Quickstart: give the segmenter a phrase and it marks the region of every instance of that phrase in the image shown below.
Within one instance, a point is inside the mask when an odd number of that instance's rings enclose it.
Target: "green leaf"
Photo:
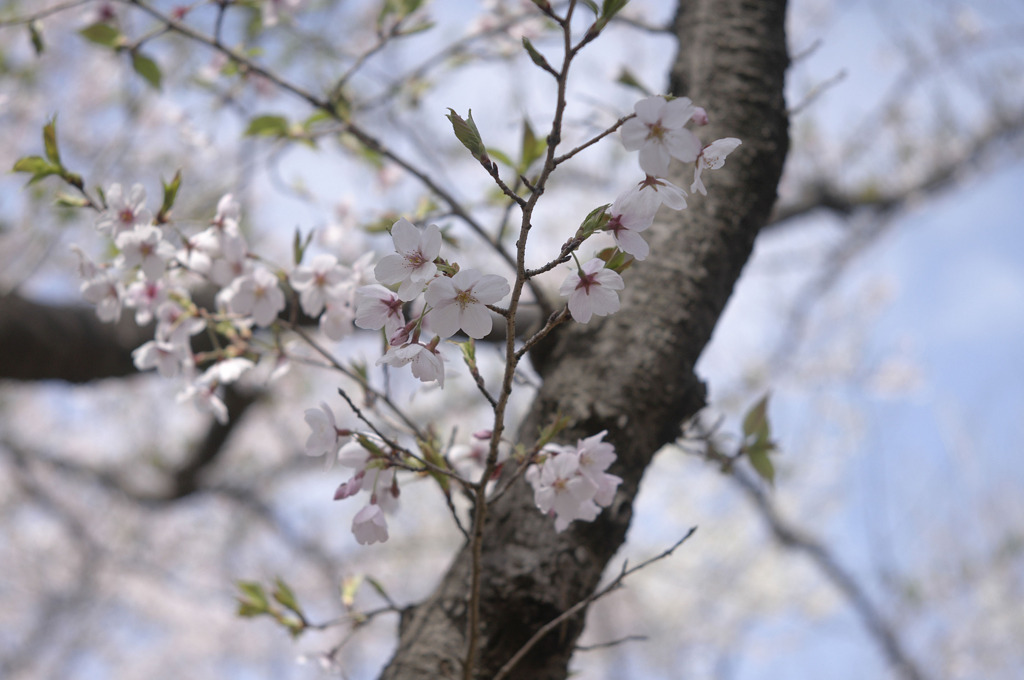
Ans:
[[[774,484],[775,471],[774,466],[768,454],[771,449],[770,444],[766,446],[755,445],[747,449],[747,456],[755,470],[760,476],[770,484]]]
[[[495,148],[487,148],[486,153],[491,157],[511,168],[516,168],[517,166],[507,154]]]
[[[272,595],[275,600],[282,605],[292,611],[301,616],[301,609],[293,591],[283,579],[278,576],[275,580],[275,588]]]
[[[164,222],[170,214],[180,187],[182,177],[180,168],[169,183],[161,182],[163,189],[163,201],[157,217],[157,222]]]
[[[585,4],[596,16],[600,16],[600,10],[598,6],[594,0],[583,0],[583,4]]]
[[[35,156],[27,156],[16,161],[12,169],[13,172],[22,172],[47,175],[52,174],[58,174],[62,171],[60,167],[41,157]]]
[[[603,0],[601,12],[601,19],[609,20],[623,8],[625,7],[629,0]]]
[[[108,47],[115,48],[123,47],[127,41],[124,35],[115,27],[107,23],[99,22],[80,30],[79,34],[94,43]]]
[[[60,160],[57,142],[56,131],[56,114],[50,122],[45,125],[43,129],[43,137],[45,152],[47,157],[50,161],[58,166],[62,165]]]
[[[155,61],[139,52],[132,52],[132,65],[134,70],[152,87],[157,90],[161,89],[162,73]]]
[[[554,70],[544,56],[538,52],[529,39],[525,35],[522,39],[523,45],[534,64],[543,69],[550,72],[554,72]]]
[[[528,120],[524,120],[524,125],[521,146],[520,165],[519,172],[526,172],[533,163],[544,155],[547,146],[547,142],[546,138],[538,138],[530,125]]]
[[[767,416],[767,409],[769,394],[766,393],[746,414],[743,421],[743,432],[746,438],[754,438],[759,441],[763,440],[767,441],[770,435],[770,431]]]
[[[386,601],[390,603],[392,601],[382,584],[375,578],[371,576],[366,576],[365,579],[378,594]]]
[[[299,229],[297,226],[293,238],[293,261],[296,266],[300,264],[315,232],[311,230],[303,240]]]
[[[340,596],[341,602],[346,609],[353,608],[355,595],[364,578],[362,574],[357,574],[343,580],[340,587]]]
[[[476,159],[482,160],[488,157],[479,132],[473,120],[471,110],[468,113],[468,119],[461,118],[453,109],[449,108],[450,113],[446,116],[452,124],[454,132],[457,138],[470,152]]]
[[[612,204],[605,204],[594,209],[587,215],[577,232],[577,237],[585,239],[589,237],[596,231],[604,228],[608,223],[611,217],[607,212],[607,208]]]
[[[64,207],[81,208],[89,205],[89,200],[82,196],[77,196],[65,193],[58,193],[55,200],[56,205]]]
[[[287,119],[281,116],[273,115],[263,115],[251,119],[244,135],[257,136],[272,136],[283,137],[287,136],[289,129],[289,124]]]
[[[238,614],[241,616],[250,617],[270,612],[269,600],[261,584],[257,582],[243,581],[238,581],[236,584],[241,592],[241,594],[238,598],[239,608]]]
[[[471,338],[465,342],[457,343],[462,353],[464,360],[468,367],[472,368],[476,366],[475,347],[475,342],[473,338]]]
[[[538,440],[535,446],[538,451],[553,440],[555,436],[567,427],[570,421],[568,417],[559,413],[555,417],[551,423],[540,431]]]
[[[28,23],[28,28],[32,45],[37,56],[42,55],[45,49],[45,46],[40,28],[41,28],[41,24],[36,19]]]
[[[24,172],[33,174],[28,183],[30,185],[46,177],[53,175],[61,175],[63,170],[59,165],[55,165],[43,158],[35,156],[24,157],[16,161],[12,169],[15,172]]]
[[[623,67],[616,81],[618,83],[634,89],[647,96],[651,96],[653,93],[645,86],[639,80],[628,68]]]
[[[605,267],[620,274],[630,267],[635,262],[635,258],[621,251],[616,247],[608,247],[597,253],[596,257],[605,261]]]

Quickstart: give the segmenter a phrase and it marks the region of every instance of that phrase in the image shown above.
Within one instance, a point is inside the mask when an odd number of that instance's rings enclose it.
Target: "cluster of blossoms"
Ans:
[[[346,268],[334,256],[325,254],[314,257],[308,266],[296,266],[289,274],[273,269],[254,258],[239,227],[240,207],[230,194],[222,197],[208,228],[188,237],[169,227],[160,225],[146,206],[146,193],[140,184],[125,192],[120,184],[111,185],[105,195],[105,208],[96,220],[97,231],[111,239],[119,254],[109,263],[97,264],[76,247],[80,260],[81,291],[84,299],[96,305],[99,319],[116,323],[125,308],[133,309],[139,326],[156,320],[154,338],[133,351],[134,364],[141,371],[156,368],[163,377],[185,379],[178,400],[191,402],[224,423],[229,415],[219,393],[222,386],[235,382],[255,366],[256,351],[249,341],[253,329],[272,326],[286,306],[285,279],[298,295],[302,311],[319,320],[322,332],[337,341],[351,332],[357,289],[366,282],[370,253]],[[199,357],[193,353],[192,336],[212,328],[233,344]],[[191,290],[203,282],[216,286],[215,311],[203,309],[193,301]],[[275,378],[289,367],[282,350],[277,348]]]
[[[722,168],[727,155],[741,143],[736,138],[723,138],[704,147],[687,124],[704,125],[708,122],[707,112],[684,97],[669,101],[660,96],[652,96],[638,102],[634,107],[635,116],[624,123],[621,129],[621,138],[626,150],[639,151],[640,168],[646,173],[645,179],[622,193],[604,211],[595,227],[610,233],[618,249],[638,260],[644,260],[649,254],[649,247],[641,234],[652,225],[658,209],[663,205],[675,211],[687,208],[687,192],[664,178],[673,158],[685,163],[694,163],[694,179],[689,191],[707,195],[701,176],[704,170]],[[568,298],[569,313],[578,323],[588,323],[593,316],[605,316],[619,310],[618,292],[625,286],[619,274],[607,267],[604,259],[594,258],[575,268],[563,282],[559,292]]]
[[[543,512],[555,516],[555,529],[560,533],[574,520],[591,521],[597,517],[601,508],[610,505],[621,478],[605,472],[616,457],[613,444],[602,441],[607,432],[603,431],[595,435],[578,441],[576,446],[546,445],[541,452],[543,463],[529,466],[524,476],[534,489],[536,505]]]
[[[512,290],[505,277],[460,267],[441,258],[442,234],[436,224],[418,227],[402,217],[390,229],[394,248],[370,270],[370,252],[346,267],[332,254],[319,254],[288,272],[269,266],[252,254],[239,226],[240,208],[230,194],[222,198],[208,227],[188,237],[146,209],[146,194],[139,184],[127,192],[117,184],[110,186],[95,228],[113,242],[118,255],[108,264],[96,264],[79,250],[82,297],[96,305],[99,318],[117,322],[124,307],[134,310],[137,324],[155,323],[154,338],[132,354],[139,370],[156,369],[163,377],[185,379],[179,395],[224,422],[229,414],[218,394],[222,386],[235,382],[252,369],[261,352],[253,341],[255,330],[276,326],[291,292],[306,316],[319,321],[322,334],[339,341],[355,327],[383,332],[387,347],[377,365],[409,366],[415,379],[444,387],[445,365],[438,344],[459,333],[478,340],[492,331],[492,311],[508,313],[496,307]],[[708,115],[686,98],[649,97],[635,104],[635,115],[622,126],[621,137],[626,150],[637,150],[645,178],[589,217],[582,234],[584,239],[597,231],[608,232],[620,252],[644,261],[650,250],[641,233],[650,227],[659,208],[686,209],[687,192],[665,179],[672,158],[695,165],[691,191],[707,195],[701,173],[722,167],[727,155],[741,143],[735,138],[720,139],[704,147],[687,125],[706,125]],[[375,436],[339,427],[329,405],[304,412],[311,431],[305,449],[311,455],[324,455],[355,472],[334,494],[338,500],[366,490],[370,500],[356,515],[352,529],[359,543],[368,544],[388,539],[386,513],[396,509],[399,489],[395,474],[401,453]],[[603,432],[568,446],[546,445],[525,470],[539,509],[555,516],[555,528],[562,532],[574,519],[591,520],[610,502],[621,479],[605,472],[616,457]],[[576,264],[559,287],[570,315],[579,324],[617,311],[624,281],[612,265],[613,251]],[[215,310],[202,309],[190,297],[197,281],[216,286]],[[218,338],[215,350],[195,355],[191,338],[205,330]],[[491,432],[482,430],[465,459],[483,460]],[[287,368],[286,356],[278,341],[264,354],[277,356],[277,375]]]
[[[356,292],[357,302],[355,324],[362,328],[374,330],[384,329],[390,348],[376,363],[397,366],[411,365],[412,375],[424,382],[436,381],[442,388],[444,383],[444,362],[437,348],[440,341],[461,332],[474,339],[483,338],[492,330],[492,320],[488,305],[496,304],[511,291],[508,281],[499,275],[481,273],[474,269],[460,270],[449,276],[437,267],[443,236],[435,224],[420,229],[402,217],[393,226],[391,232],[395,251],[380,260],[373,271],[379,284],[362,287]],[[422,311],[407,323],[403,309],[405,304],[415,301],[422,293],[423,305],[413,305]],[[433,337],[426,343],[422,342],[424,325]]]

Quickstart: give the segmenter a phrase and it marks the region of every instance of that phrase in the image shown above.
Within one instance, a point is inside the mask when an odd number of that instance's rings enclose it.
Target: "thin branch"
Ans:
[[[695,533],[697,527],[692,527],[686,534],[670,547],[661,553],[650,558],[631,568],[626,569],[627,563],[624,562],[619,574],[611,583],[584,599],[580,601],[540,628],[501,668],[491,680],[501,680],[508,676],[518,662],[541,640],[554,629],[593,603],[619,588],[626,577],[652,564],[669,556]]]
[[[449,206],[450,210],[484,241],[511,267],[515,268],[516,263],[508,252],[490,238],[483,227],[450,192],[443,188],[422,170],[389,148],[376,138],[346,118],[331,101],[321,98],[274,72],[261,66],[246,56],[222,44],[216,39],[206,35],[138,0],[120,0],[138,8],[164,24],[170,30],[222,53],[243,68],[244,72],[250,72],[261,76],[279,88],[304,100],[316,108],[322,110],[344,125],[346,130],[367,148],[381,155],[410,173],[430,191]],[[532,282],[528,282],[537,300],[543,300],[543,292]]]
[[[17,17],[6,20],[0,20],[0,28],[10,26],[24,25],[67,10],[94,2],[96,0],[74,0],[50,7],[22,17]]]

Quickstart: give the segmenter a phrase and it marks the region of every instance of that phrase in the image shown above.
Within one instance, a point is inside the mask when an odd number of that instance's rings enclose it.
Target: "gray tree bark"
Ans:
[[[606,429],[619,457],[611,472],[624,478],[614,501],[592,524],[577,522],[560,535],[534,507],[532,490],[521,480],[490,509],[483,549],[483,588],[479,662],[475,677],[490,678],[539,628],[594,592],[606,565],[624,540],[641,476],[657,450],[678,437],[681,425],[704,405],[704,390],[693,369],[730,295],[760,228],[768,221],[788,147],[788,124],[783,89],[788,60],[785,36],[785,0],[682,0],[674,24],[679,46],[670,79],[670,93],[688,96],[708,110],[712,122],[701,134],[706,140],[735,135],[744,141],[722,169],[711,173],[708,198],[695,197],[687,211],[665,215],[648,233],[652,257],[627,271],[621,311],[602,321],[567,326],[533,355],[544,381],[520,434],[526,442],[557,413],[569,417],[572,425],[559,437],[568,443]],[[462,549],[432,596],[403,615],[399,646],[381,678],[402,680],[462,677],[471,563],[469,547]],[[510,677],[549,680],[565,678],[575,643],[582,630],[585,610],[542,640],[518,665]],[[692,171],[682,167],[672,181],[688,187]]]

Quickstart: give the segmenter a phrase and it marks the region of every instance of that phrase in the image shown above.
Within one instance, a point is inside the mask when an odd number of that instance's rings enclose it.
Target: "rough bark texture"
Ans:
[[[769,217],[788,146],[783,84],[788,61],[784,32],[785,0],[683,0],[675,24],[680,47],[672,72],[670,91],[688,96],[708,110],[712,124],[701,132],[705,141],[732,135],[744,140],[722,169],[709,174],[709,198],[695,197],[688,211],[668,214],[647,233],[653,256],[627,272],[621,311],[602,322],[568,326],[534,358],[544,382],[522,431],[526,441],[557,413],[570,417],[572,425],[562,437],[566,442],[607,429],[620,457],[612,471],[625,479],[612,506],[591,524],[577,522],[561,534],[554,533],[553,522],[536,511],[530,489],[522,481],[498,500],[489,514],[483,556],[481,655],[477,678],[491,677],[538,628],[593,592],[607,563],[624,540],[641,476],[658,448],[678,437],[680,425],[703,405],[703,387],[692,371],[730,295],[759,230]],[[433,596],[403,616],[398,650],[381,677],[405,680],[461,677],[466,645],[466,617],[471,565],[469,549],[461,550]],[[510,677],[546,680],[563,679],[584,619],[581,614],[548,636],[520,663]],[[693,171],[683,168],[673,181],[687,187]]]

